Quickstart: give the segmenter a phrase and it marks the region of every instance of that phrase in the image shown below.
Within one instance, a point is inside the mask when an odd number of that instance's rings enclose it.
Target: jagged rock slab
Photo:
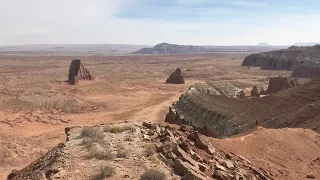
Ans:
[[[260,66],[262,70],[263,69],[278,70],[293,70],[298,67],[302,64],[306,62],[320,62],[320,45],[314,45],[316,46],[308,47],[297,47],[293,46],[287,49],[284,49],[275,51],[265,52],[253,54],[250,55],[245,58],[242,63],[242,66]]]
[[[279,93],[261,98],[244,99],[234,98],[230,96],[221,95],[209,93],[213,91],[206,90],[198,91],[199,87],[192,87],[185,93],[180,96],[179,100],[174,103],[169,109],[166,119],[167,122],[175,124],[184,124],[191,125],[201,133],[209,136],[222,138],[248,131],[257,127],[256,122],[260,126],[271,128],[297,127],[310,128],[318,132],[320,132],[320,101],[320,80],[314,80],[302,85],[285,90],[280,91]]]

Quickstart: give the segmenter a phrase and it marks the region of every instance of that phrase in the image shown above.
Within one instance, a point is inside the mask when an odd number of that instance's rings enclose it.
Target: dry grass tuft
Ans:
[[[116,173],[116,168],[111,166],[106,166],[101,168],[99,174],[93,179],[97,180],[101,180],[109,178],[115,175]]]
[[[92,146],[92,147],[88,149],[89,153],[88,158],[94,158],[100,160],[109,160],[115,157],[114,156],[114,155],[110,149],[104,148],[100,146]]]
[[[156,153],[157,152],[157,148],[155,144],[150,144],[146,146],[145,149],[145,153],[147,157],[148,157]]]
[[[116,147],[117,151],[117,157],[120,158],[127,158],[129,156],[129,152],[125,147],[124,145],[120,143],[120,145],[119,143]]]
[[[151,169],[146,171],[140,176],[140,180],[165,180],[167,179],[166,175],[162,172],[157,170]]]

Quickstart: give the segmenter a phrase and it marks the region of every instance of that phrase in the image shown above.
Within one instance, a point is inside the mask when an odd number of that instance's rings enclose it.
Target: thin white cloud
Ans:
[[[257,1],[241,0],[237,0],[233,1],[230,1],[229,3],[235,6],[251,7],[256,7],[256,8],[260,7],[264,7],[268,4],[267,3],[266,1]]]
[[[260,42],[267,42],[274,45],[289,44],[299,41],[320,41],[320,26],[318,22],[320,15],[302,15],[282,14],[282,17],[276,15],[272,17],[251,17],[241,18],[235,17],[227,21],[217,21],[213,20],[205,21],[156,21],[152,19],[145,20],[139,19],[124,19],[115,17],[114,14],[122,7],[135,2],[132,0],[68,0],[42,1],[44,0],[16,0],[4,1],[0,0],[0,20],[1,24],[0,33],[0,45],[25,44],[83,44],[87,43],[140,44],[152,45],[163,42],[183,44],[208,45],[230,45],[257,44]],[[197,3],[195,0],[188,3]]]

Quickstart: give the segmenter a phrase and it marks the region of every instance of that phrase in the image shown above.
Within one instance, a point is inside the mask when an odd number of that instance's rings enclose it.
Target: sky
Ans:
[[[43,44],[129,44],[152,45],[164,42],[177,44],[200,45],[255,45],[261,42],[267,42],[272,45],[290,45],[296,42],[320,42],[320,0],[314,0],[0,0],[0,45]]]

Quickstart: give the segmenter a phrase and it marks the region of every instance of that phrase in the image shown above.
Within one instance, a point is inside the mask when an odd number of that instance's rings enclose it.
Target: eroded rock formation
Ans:
[[[188,127],[183,130],[175,130],[169,126],[165,126],[149,123],[138,124],[124,123],[112,124],[112,127],[131,127],[129,132],[132,139],[128,143],[128,132],[119,132],[115,137],[113,133],[105,130],[110,129],[111,125],[85,127],[71,127],[66,129],[67,139],[65,143],[59,145],[25,168],[11,174],[8,180],[32,179],[82,179],[86,177],[85,179],[141,179],[145,169],[157,168],[157,172],[161,172],[163,175],[161,179],[203,180],[213,179],[246,179],[249,177],[254,177],[258,180],[267,180],[272,179],[271,174],[262,168],[258,168],[245,158],[239,155],[216,148],[209,139]],[[102,160],[110,167],[115,167],[114,171],[110,176],[105,177],[97,173],[99,168],[107,166],[92,166],[91,163],[99,163],[100,154],[108,156]],[[85,144],[87,139],[93,140],[92,137],[79,136],[79,132],[84,132],[87,128],[99,134],[94,136],[95,140],[93,145],[89,146]],[[104,139],[109,139],[112,143],[107,147],[100,142]],[[91,152],[99,152],[98,156],[92,157],[87,155],[88,151],[92,154]],[[128,152],[126,157],[116,155],[120,152]],[[150,154],[145,155],[143,149]],[[82,146],[88,146],[85,148],[78,148]],[[120,146],[120,142],[126,144]],[[73,158],[75,156],[84,158]],[[110,148],[116,149],[113,152]],[[104,128],[104,132],[100,131]]]
[[[320,132],[320,124],[318,120],[320,117],[320,104],[316,103],[320,101],[320,96],[318,92],[320,87],[320,80],[315,80],[299,86],[295,88],[289,88],[298,85],[296,81],[289,78],[275,78],[271,83],[269,92],[273,93],[282,89],[281,93],[279,93],[261,98],[241,99],[226,95],[211,93],[213,90],[206,90],[197,86],[193,86],[185,93],[180,96],[179,100],[174,103],[169,109],[166,119],[167,122],[175,124],[184,124],[192,126],[204,135],[221,138],[230,136],[256,128],[256,122],[260,125],[267,128],[301,127],[310,128],[316,131]],[[200,92],[198,89],[202,89]]]
[[[260,97],[257,86],[253,86],[252,90],[251,91],[251,96],[254,97]]]
[[[316,63],[306,63],[301,65],[295,69],[294,70],[291,75],[291,77],[304,78],[319,78],[320,76],[320,64]]]
[[[267,95],[267,93],[262,86],[259,93],[259,95]]]
[[[308,47],[295,47],[293,46],[287,49],[284,49],[275,51],[265,52],[253,54],[250,55],[245,58],[242,63],[242,66],[260,66],[262,70],[263,69],[278,70],[293,70],[298,67],[302,64],[306,62],[320,62],[320,50],[319,45],[314,45],[316,46]]]
[[[287,77],[283,77],[279,76],[277,77],[271,78],[269,81],[269,83],[267,91],[268,94],[274,94],[286,89],[295,87],[299,85],[300,85],[298,79],[291,78]]]
[[[81,61],[80,59],[75,59],[71,62],[69,70],[68,83],[72,85],[78,84],[79,80],[94,80],[94,78],[84,66]]]
[[[173,84],[183,84],[185,83],[184,78],[182,75],[181,69],[179,68],[177,68],[168,78],[166,81],[166,83]]]

